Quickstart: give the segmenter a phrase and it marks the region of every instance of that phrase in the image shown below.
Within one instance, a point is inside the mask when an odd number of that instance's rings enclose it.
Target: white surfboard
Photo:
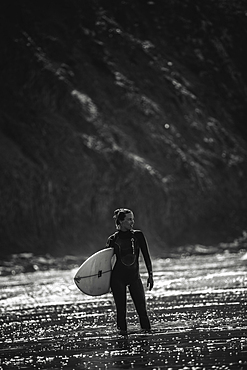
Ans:
[[[89,295],[96,296],[108,293],[110,288],[110,282],[112,267],[112,260],[114,249],[112,248],[106,248],[97,252],[88,258],[79,268],[74,278],[75,283],[80,290],[84,293]]]

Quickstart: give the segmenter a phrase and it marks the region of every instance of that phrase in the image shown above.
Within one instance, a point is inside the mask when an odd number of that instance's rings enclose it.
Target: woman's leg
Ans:
[[[130,284],[129,289],[132,298],[137,312],[139,316],[141,328],[146,330],[150,330],[151,328],[150,323],[147,312],[146,305],[145,294],[142,282],[140,278]]]
[[[126,314],[126,286],[124,283],[117,279],[112,279],[111,282],[111,288],[113,295],[116,307],[117,313],[117,325],[118,329],[122,331],[126,331],[127,329]]]

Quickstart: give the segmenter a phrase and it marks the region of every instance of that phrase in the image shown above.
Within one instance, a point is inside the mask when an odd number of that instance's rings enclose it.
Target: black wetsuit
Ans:
[[[119,231],[115,233],[108,238],[107,245],[109,247],[114,247],[114,251],[116,255],[116,262],[111,275],[111,288],[115,302],[117,311],[117,323],[118,329],[125,331],[127,330],[126,316],[126,286],[128,286],[130,293],[139,316],[141,328],[149,330],[150,328],[150,322],[147,313],[145,295],[139,272],[139,255],[141,249],[148,272],[151,272],[152,266],[148,248],[146,240],[143,234],[140,230],[132,230],[127,232]]]

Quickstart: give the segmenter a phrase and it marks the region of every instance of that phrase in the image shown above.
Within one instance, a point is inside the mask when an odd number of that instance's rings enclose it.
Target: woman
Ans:
[[[150,331],[150,322],[147,313],[145,295],[139,272],[139,254],[141,249],[148,273],[147,287],[148,285],[150,291],[153,287],[152,265],[147,243],[143,233],[139,230],[133,230],[134,222],[134,215],[132,211],[128,209],[123,208],[115,210],[114,214],[115,224],[118,231],[109,237],[107,241],[107,247],[113,247],[116,258],[116,262],[113,269],[111,277],[111,288],[116,306],[117,314],[117,327],[123,335],[127,333],[126,310],[126,287],[128,286],[129,290],[139,317],[141,328],[145,331]]]

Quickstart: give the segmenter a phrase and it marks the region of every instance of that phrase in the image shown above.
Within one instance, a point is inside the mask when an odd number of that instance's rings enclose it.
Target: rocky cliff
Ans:
[[[7,2],[1,12],[0,161],[0,212],[1,254],[28,251],[36,253],[79,253],[93,251],[103,247],[107,237],[114,229],[112,214],[116,207],[130,207],[136,215],[136,226],[145,232],[154,253],[159,254],[175,246],[190,243],[213,244],[231,239],[241,234],[246,227],[247,216],[247,151],[246,106],[247,60],[245,51],[247,38],[247,15],[244,1],[154,0],[115,1],[111,0],[68,0],[38,1],[24,0]]]

